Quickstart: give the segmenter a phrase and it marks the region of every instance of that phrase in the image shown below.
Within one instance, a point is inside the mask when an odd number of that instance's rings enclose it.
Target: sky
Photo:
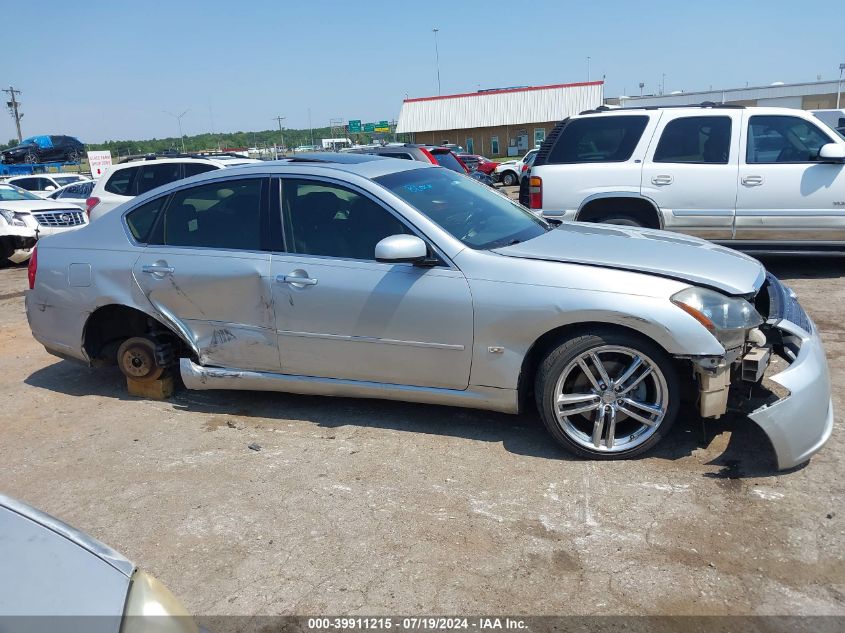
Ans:
[[[800,3],[781,0],[570,1],[383,0],[185,0],[125,2],[89,2],[0,0],[0,10],[13,16],[4,23],[4,61],[0,66],[0,84],[22,90],[23,134],[71,134],[86,142],[176,136],[178,123],[171,115],[191,109],[181,120],[184,134],[277,128],[276,116],[284,116],[286,128],[308,128],[325,126],[333,119],[374,121],[397,118],[403,98],[438,95],[434,32],[436,26],[442,95],[486,88],[586,81],[589,64],[591,80],[606,78],[605,96],[639,94],[638,82],[645,82],[645,93],[657,92],[664,72],[666,92],[713,89],[837,78],[845,55],[841,0]],[[14,119],[5,111],[0,114],[0,140],[15,137]]]

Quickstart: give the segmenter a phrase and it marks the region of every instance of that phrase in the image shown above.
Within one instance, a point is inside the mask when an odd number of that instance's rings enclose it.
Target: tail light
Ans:
[[[542,209],[542,178],[535,176],[529,177],[529,208],[534,209]]]
[[[92,211],[101,201],[99,197],[90,197],[86,199],[86,213],[89,218]]]
[[[439,164],[433,155],[428,149],[424,148],[420,148],[422,152],[428,159],[432,164],[437,165]]]
[[[29,262],[28,267],[28,282],[30,290],[34,289],[36,277],[37,269],[37,245],[33,249]]]
[[[521,173],[523,173],[527,172],[529,168],[528,164],[523,164],[522,168],[521,169]]]

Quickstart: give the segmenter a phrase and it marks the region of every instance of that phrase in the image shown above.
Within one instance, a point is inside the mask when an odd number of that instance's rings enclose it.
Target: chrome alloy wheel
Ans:
[[[653,360],[638,350],[621,346],[606,345],[593,348],[580,354],[563,369],[555,387],[554,412],[561,429],[571,440],[590,450],[612,453],[630,450],[647,441],[657,430],[665,417],[669,404],[669,395],[666,378]]]

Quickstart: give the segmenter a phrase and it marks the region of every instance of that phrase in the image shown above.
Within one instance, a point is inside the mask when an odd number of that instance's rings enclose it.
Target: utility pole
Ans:
[[[23,115],[19,110],[20,103],[16,100],[16,95],[22,94],[20,90],[16,90],[11,86],[7,89],[2,90],[11,96],[11,100],[6,103],[13,117],[15,120],[18,138],[19,143],[22,141],[22,135],[20,121],[23,117]]]
[[[284,147],[284,139],[283,134],[282,121],[286,119],[286,117],[278,116],[273,119],[277,120],[279,128],[281,141],[281,146]],[[276,152],[276,157],[278,160],[278,149]]]
[[[434,34],[435,45],[436,59],[437,78],[438,92],[438,96],[442,95],[441,94],[441,82],[440,78],[439,57],[438,40],[437,35],[439,31],[439,28],[433,28],[432,30]]]
[[[590,80],[590,67],[591,57],[589,56],[588,55],[586,59],[587,63],[587,81],[589,84]]]
[[[837,101],[836,108],[839,109],[840,107],[840,102],[842,87],[843,71],[845,71],[845,63],[840,63],[839,66],[840,73],[837,92]],[[20,128],[18,131],[20,136]]]
[[[313,151],[314,143],[313,130],[311,118],[311,109],[309,106],[308,111],[309,129],[310,141],[312,149]]]

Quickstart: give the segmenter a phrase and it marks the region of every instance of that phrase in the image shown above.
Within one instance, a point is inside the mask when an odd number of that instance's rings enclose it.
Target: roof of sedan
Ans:
[[[306,167],[324,167],[355,174],[369,179],[392,173],[422,168],[432,168],[438,166],[420,161],[412,161],[365,154],[343,153],[319,153],[315,152],[275,161],[269,161],[248,165],[231,167],[227,170],[227,174],[240,174],[254,172],[290,172],[291,168]]]

